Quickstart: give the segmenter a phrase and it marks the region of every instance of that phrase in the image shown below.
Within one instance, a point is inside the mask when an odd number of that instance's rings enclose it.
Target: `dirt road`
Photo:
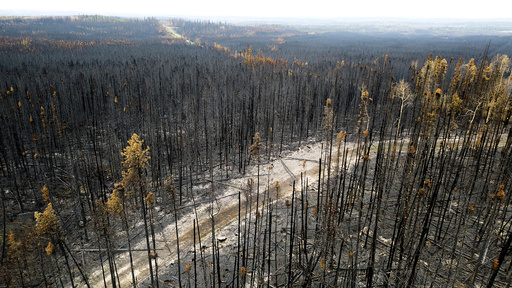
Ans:
[[[192,211],[182,216],[178,222],[180,253],[193,250],[193,221],[197,216],[201,238],[207,238],[211,233],[211,210],[213,210],[216,234],[221,232],[223,228],[238,218],[238,191],[247,183],[248,176],[232,179],[217,185],[220,191],[216,191],[215,201],[198,205],[196,212]],[[310,185],[317,181],[319,165],[318,161],[322,156],[322,147],[321,143],[307,145],[295,151],[284,154],[278,159],[260,166],[260,193],[270,187],[270,191],[274,191],[272,198],[276,201],[289,197],[292,191],[292,174],[299,180],[302,172],[303,177],[308,179]],[[159,270],[164,271],[166,266],[177,261],[177,249],[175,225],[172,215],[165,215],[162,217],[169,217],[169,221],[163,221],[159,223],[167,223],[156,237],[158,256]],[[149,277],[149,271],[147,255],[144,251],[146,247],[145,240],[141,238],[137,243],[132,242],[132,248],[141,250],[134,253],[134,261],[135,275],[139,283]],[[128,252],[118,254],[116,259],[117,269],[121,287],[132,287],[132,279]],[[104,287],[101,268],[91,274],[90,281],[91,287]],[[255,165],[247,171],[247,175],[257,175],[257,166]],[[280,184],[279,195],[275,194],[275,184],[278,180]],[[110,273],[107,273],[107,287],[111,287]],[[242,207],[247,199],[242,192]],[[256,206],[254,204],[251,210],[255,211]]]

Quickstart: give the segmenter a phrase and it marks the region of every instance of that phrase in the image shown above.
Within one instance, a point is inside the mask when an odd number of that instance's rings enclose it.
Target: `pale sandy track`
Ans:
[[[292,190],[292,179],[290,172],[300,181],[301,173],[307,178],[310,185],[318,180],[318,161],[321,156],[321,143],[301,147],[296,151],[288,153],[270,163],[262,164],[260,170],[260,190],[261,194],[270,186],[271,199],[276,201],[290,197]],[[237,222],[239,205],[238,200],[238,189],[232,187],[242,187],[247,181],[247,177],[226,180],[225,185],[217,184],[222,192],[218,192],[217,200],[213,202],[213,211],[215,223],[215,230],[218,235],[222,234],[222,229],[232,222]],[[165,271],[166,267],[177,260],[176,234],[174,221],[171,215],[165,215],[172,221],[161,221],[167,223],[160,233],[156,235],[157,239],[159,271]],[[180,252],[184,253],[193,250],[193,221],[196,217],[193,211],[181,216],[178,222]],[[211,235],[211,221],[209,209],[212,205],[208,203],[203,203],[196,208],[201,236],[205,243],[209,243],[207,238]],[[116,261],[121,287],[130,287],[132,280],[128,252],[123,252],[116,257]],[[139,283],[150,276],[146,251],[142,251],[133,252],[136,278]],[[90,277],[91,287],[104,287],[101,269],[97,269]],[[141,239],[136,243],[132,242],[132,248],[142,250],[146,248],[145,239]],[[247,175],[257,175],[257,167],[255,166],[248,171]],[[279,197],[275,194],[275,184],[278,180],[280,184]],[[110,283],[110,274],[106,272],[108,287],[112,287]],[[242,207],[244,207],[246,199],[242,191]],[[252,205],[251,211],[255,211],[256,205]],[[287,170],[283,165],[287,166]]]

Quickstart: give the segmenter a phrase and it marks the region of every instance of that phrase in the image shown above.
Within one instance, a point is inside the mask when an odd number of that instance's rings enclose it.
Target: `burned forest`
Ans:
[[[511,73],[512,35],[504,34],[457,34],[449,29],[430,34],[388,30],[372,33],[340,27],[268,25],[247,25],[177,19],[136,19],[96,16],[65,17],[0,17],[0,287],[495,287],[512,287],[512,77]],[[512,32],[512,24],[499,24]]]

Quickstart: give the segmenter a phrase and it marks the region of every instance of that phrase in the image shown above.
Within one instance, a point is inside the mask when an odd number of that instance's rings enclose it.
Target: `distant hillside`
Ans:
[[[84,46],[95,44],[128,43],[155,41],[166,35],[165,31],[157,20],[152,18],[144,19],[136,19],[99,16],[96,15],[92,16],[52,17],[4,17],[0,18],[0,47],[9,46],[19,46],[29,49],[40,48],[50,45],[55,46]]]

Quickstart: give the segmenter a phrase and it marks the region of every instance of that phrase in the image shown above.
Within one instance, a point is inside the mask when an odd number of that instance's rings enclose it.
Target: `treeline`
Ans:
[[[174,28],[182,35],[193,41],[197,39],[201,42],[209,41],[211,46],[215,41],[225,41],[228,39],[238,39],[238,43],[244,43],[240,41],[241,38],[262,39],[265,41],[271,41],[284,35],[302,35],[307,33],[293,27],[281,25],[238,25],[225,22],[203,21],[193,21],[182,19],[170,19],[163,22]]]
[[[30,18],[8,17],[0,19],[0,53],[12,54],[23,53],[52,53],[59,49],[72,50],[81,49],[95,45],[140,45],[146,43],[158,42],[170,38],[162,25],[156,19],[150,18],[144,20],[98,16],[53,17],[40,17]]]
[[[0,20],[0,24],[2,37],[24,37],[32,39],[45,39],[57,41],[63,40],[66,41],[73,40],[88,41],[117,40],[134,41],[138,42],[152,39],[163,34],[160,23],[155,18],[139,19],[108,17],[95,15],[86,16],[60,17],[29,17],[25,18],[15,17],[5,17]]]

